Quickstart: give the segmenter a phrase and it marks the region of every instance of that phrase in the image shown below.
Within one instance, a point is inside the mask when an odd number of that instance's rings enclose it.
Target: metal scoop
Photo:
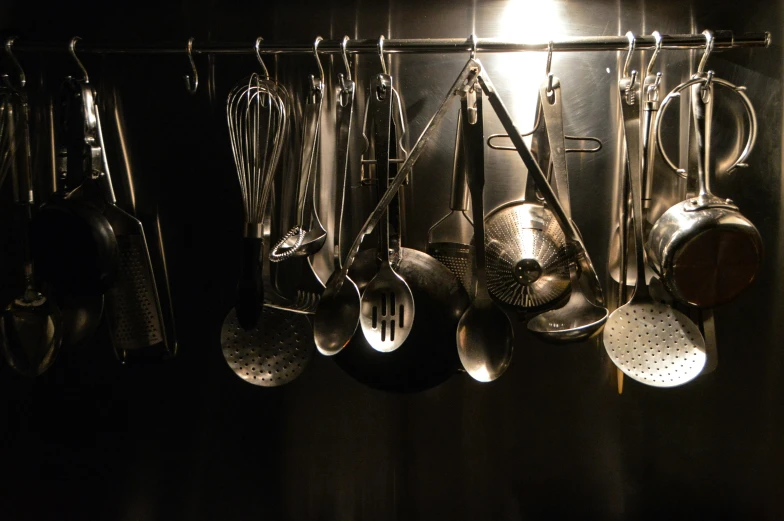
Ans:
[[[554,343],[577,342],[585,340],[600,331],[606,320],[608,313],[607,309],[594,303],[601,300],[601,287],[587,253],[583,247],[569,255],[572,260],[569,267],[571,294],[569,299],[563,307],[543,313],[529,321],[528,329],[546,341]],[[553,168],[553,176],[562,210],[566,219],[571,220],[571,210],[563,126],[562,104],[560,80],[550,73],[539,89],[543,113],[545,118]],[[584,296],[586,289],[580,284],[583,276],[589,291],[593,294],[593,302]]]
[[[381,261],[378,273],[369,283],[362,294],[360,306],[360,325],[367,341],[375,349],[382,352],[393,351],[401,346],[411,331],[415,313],[413,293],[407,283],[393,268],[390,261],[389,214],[383,217],[379,231],[382,242],[379,252]],[[374,140],[377,176],[382,188],[386,189],[389,184],[390,141],[392,118],[392,78],[385,74],[378,74],[371,84],[370,94],[371,100],[370,106],[374,112]]]
[[[608,319],[603,335],[605,348],[613,363],[628,376],[644,384],[659,387],[671,387],[684,384],[699,375],[706,362],[704,340],[696,324],[683,314],[666,304],[654,301],[650,295],[645,278],[645,254],[643,246],[642,179],[643,156],[640,135],[640,101],[635,101],[634,84],[637,73],[633,71],[631,77],[622,79],[619,83],[624,124],[631,175],[631,188],[634,222],[637,275],[635,292],[629,303],[615,310]]]
[[[474,233],[476,296],[470,307],[464,312],[458,324],[457,331],[458,352],[462,365],[473,379],[483,382],[493,381],[502,375],[509,366],[513,353],[513,329],[508,317],[493,301],[487,289],[483,197],[484,177],[484,144],[482,102],[482,91],[478,84],[474,84],[473,91],[466,94],[461,100],[461,110],[463,119],[464,143],[465,156],[467,161],[467,176],[474,215]],[[474,105],[469,107],[468,97],[475,97]]]
[[[31,171],[31,158],[26,101],[20,100],[22,115],[20,119],[22,136],[21,142],[22,147],[20,159],[15,136],[15,108],[9,101],[4,115],[11,136],[11,170],[15,187],[14,196],[24,216],[24,273],[26,289],[22,295],[9,304],[0,317],[0,346],[8,364],[21,374],[28,376],[38,376],[47,370],[55,360],[62,342],[62,319],[60,311],[54,301],[38,291],[35,280],[29,242],[27,237],[32,207],[35,203]],[[21,160],[23,165],[24,179],[19,179],[16,164]]]

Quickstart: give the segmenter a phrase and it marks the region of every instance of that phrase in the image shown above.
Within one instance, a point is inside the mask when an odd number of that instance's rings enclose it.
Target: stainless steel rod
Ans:
[[[449,53],[468,53],[471,49],[470,39],[444,38],[440,39],[384,39],[383,49],[385,53],[394,54]],[[77,44],[77,53],[104,54],[185,54],[187,43],[93,43],[83,40]],[[552,41],[552,51],[557,52],[620,51],[629,47],[626,36],[596,36],[556,40]],[[770,32],[748,33],[736,36],[730,31],[714,31],[714,50],[753,47],[767,47],[770,43]],[[479,38],[477,51],[484,53],[529,52],[547,52],[549,42],[519,42]],[[242,43],[206,42],[195,39],[192,54],[253,54],[255,41]],[[705,47],[705,37],[701,34],[663,35],[662,47],[666,49],[697,49]],[[19,38],[13,45],[13,52],[68,52],[68,42],[57,44],[50,42],[27,42]],[[278,43],[266,45],[262,43],[259,50],[263,54],[304,54],[313,52],[312,43]],[[378,52],[378,39],[351,39],[346,46],[348,54],[366,54]],[[341,40],[324,40],[318,46],[319,54],[341,54]],[[655,45],[654,37],[649,35],[636,36],[636,50],[653,49]]]

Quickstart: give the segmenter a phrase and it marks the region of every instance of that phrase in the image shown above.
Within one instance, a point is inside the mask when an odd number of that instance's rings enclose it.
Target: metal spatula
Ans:
[[[473,254],[473,249],[470,243],[473,232],[473,224],[467,215],[468,205],[468,198],[464,159],[462,151],[462,114],[458,113],[450,202],[450,213],[434,224],[429,230],[428,234],[427,253],[436,259],[449,269],[457,278],[468,292],[472,295],[474,289],[472,264]]]
[[[382,242],[380,250],[381,264],[378,272],[365,289],[361,297],[360,316],[360,325],[369,344],[375,349],[382,352],[390,352],[400,347],[406,339],[411,331],[414,315],[414,299],[410,288],[403,278],[395,272],[390,262],[389,243],[389,217],[388,213],[381,221],[380,231]],[[392,80],[389,75],[379,74],[372,80],[370,93],[371,99],[370,106],[374,113],[375,122],[374,141],[376,160],[376,172],[381,186],[385,189],[389,183],[390,143],[392,112]]]

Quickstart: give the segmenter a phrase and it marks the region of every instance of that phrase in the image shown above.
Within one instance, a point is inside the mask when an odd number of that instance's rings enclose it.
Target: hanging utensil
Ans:
[[[62,341],[62,318],[59,308],[52,299],[40,291],[35,278],[28,236],[31,214],[35,206],[35,191],[32,176],[28,106],[21,93],[15,100],[6,100],[5,111],[7,130],[11,135],[11,171],[14,178],[14,198],[23,217],[24,278],[25,292],[7,306],[0,317],[0,347],[8,364],[18,372],[26,376],[38,376],[47,370],[55,360]],[[16,132],[20,132],[22,149],[16,150]],[[18,176],[17,163],[22,165],[22,178]],[[15,126],[17,109],[21,114],[18,118],[19,127]]]
[[[31,231],[32,251],[37,271],[42,279],[53,287],[58,295],[91,296],[101,295],[116,282],[120,266],[120,252],[115,231],[105,214],[107,208],[106,199],[109,188],[102,177],[101,150],[98,139],[94,92],[85,68],[76,56],[75,47],[78,37],[74,37],[69,44],[69,52],[82,72],[82,80],[68,78],[63,87],[63,120],[67,167],[67,182],[69,190],[55,195],[44,204],[33,220]]]
[[[557,303],[569,290],[568,261],[565,248],[566,240],[558,221],[550,209],[540,203],[532,176],[525,175],[525,192],[523,200],[507,203],[489,213],[485,219],[488,292],[497,302],[515,311],[526,312],[544,309]],[[532,135],[532,153],[540,166],[547,170],[550,164],[550,151],[547,139],[546,123],[541,110],[541,99],[537,97],[537,116]],[[491,145],[491,148],[507,150],[516,148]]]
[[[334,259],[335,273],[342,269],[342,234],[349,165],[349,147],[351,139],[351,129],[356,91],[356,84],[352,79],[346,49],[348,37],[344,37],[342,44],[343,55],[346,77],[339,75],[339,90],[337,96],[336,118],[337,126],[337,170],[339,178],[337,216],[334,233]],[[317,348],[321,354],[328,356],[336,354],[345,347],[348,341],[335,326],[342,318],[342,308],[341,301],[356,301],[361,299],[359,290],[353,280],[347,276],[337,295],[326,293],[332,289],[329,285],[321,297],[327,299],[328,305],[317,307],[321,311],[315,315],[313,326],[314,340]],[[335,332],[339,333],[336,337]]]
[[[473,223],[468,214],[468,197],[462,141],[462,113],[458,113],[449,208],[450,212],[431,226],[428,232],[427,253],[447,267],[458,279],[469,294],[474,291],[472,263],[473,253],[473,248],[470,243],[473,232]]]
[[[555,343],[584,341],[599,332],[607,319],[608,311],[603,306],[595,304],[603,301],[601,287],[587,252],[584,248],[568,261],[571,292],[569,299],[564,306],[538,315],[528,322],[528,329],[546,341]],[[565,140],[563,129],[562,101],[560,80],[550,73],[540,88],[541,104],[547,128],[547,132],[553,169],[553,178],[564,217],[571,222],[571,209],[567,168]],[[584,295],[587,290],[592,295],[590,300]],[[585,281],[585,287],[581,286],[581,281]]]
[[[649,262],[669,293],[679,301],[702,307],[712,307],[732,300],[753,282],[761,264],[763,245],[759,232],[731,200],[717,197],[710,192],[710,178],[715,168],[710,144],[711,124],[714,99],[714,86],[718,85],[729,89],[740,97],[750,123],[750,129],[746,146],[729,170],[744,163],[754,144],[757,129],[756,114],[743,88],[713,76],[713,71],[703,75],[698,75],[676,87],[663,100],[655,123],[659,149],[666,162],[677,171],[682,172],[666,156],[659,137],[662,118],[671,101],[679,96],[684,89],[692,87],[692,110],[696,131],[702,136],[703,146],[698,172],[699,194],[677,204],[665,212],[654,225],[649,236],[648,247]]]
[[[316,173],[318,166],[320,123],[324,94],[324,73],[318,53],[318,46],[322,38],[318,37],[315,42],[313,48],[319,71],[319,77],[310,76],[308,92],[306,96],[303,118],[302,154],[300,161],[300,173],[298,184],[297,224],[282,237],[270,252],[270,261],[279,262],[292,257],[308,257],[318,252],[323,246],[326,240],[327,234],[318,216],[317,208]],[[306,229],[306,216],[309,212],[309,229]]]
[[[227,118],[234,159],[242,194],[245,223],[243,234],[243,250],[240,277],[235,305],[238,319],[243,326],[249,329],[255,326],[259,317],[264,297],[264,286],[261,279],[262,222],[282,147],[286,116],[285,107],[278,94],[277,86],[268,78],[267,67],[263,67],[265,78],[255,73],[239,82],[230,93],[227,102]]]
[[[360,325],[367,340],[374,349],[384,352],[393,351],[401,346],[411,331],[415,316],[415,308],[413,296],[407,283],[394,269],[390,261],[389,226],[388,214],[382,221],[379,231],[381,239],[379,250],[380,265],[377,273],[364,290],[361,297],[360,312]],[[392,78],[384,73],[374,76],[370,90],[370,106],[374,114],[374,141],[377,177],[384,191],[389,183],[390,136],[392,125]]]
[[[642,206],[642,168],[645,164],[640,131],[640,108],[639,83],[634,70],[628,77],[625,70],[623,77],[619,82],[626,146],[629,159],[635,235],[637,275],[635,291],[630,301],[613,312],[606,324],[603,336],[604,346],[613,363],[631,378],[645,384],[658,387],[671,387],[684,384],[696,377],[702,370],[705,364],[704,341],[697,326],[687,317],[667,304],[654,301],[650,295],[645,278],[645,263],[643,243]],[[658,103],[647,99],[644,103]]]
[[[511,323],[505,313],[496,306],[487,289],[485,249],[483,192],[484,188],[484,144],[482,98],[482,88],[475,82],[473,88],[461,98],[464,137],[463,141],[467,167],[467,179],[474,216],[474,265],[476,284],[476,292],[473,302],[460,319],[457,329],[458,352],[462,365],[471,377],[482,382],[493,381],[502,375],[510,364],[513,352],[513,331]]]

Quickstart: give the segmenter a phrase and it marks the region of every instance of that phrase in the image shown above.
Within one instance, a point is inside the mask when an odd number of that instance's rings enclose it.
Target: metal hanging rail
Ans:
[[[528,52],[545,52],[551,48],[553,52],[625,51],[629,44],[627,36],[595,36],[532,43],[480,38],[475,51],[489,53]],[[444,38],[440,39],[384,39],[383,52],[392,54],[427,53],[469,53],[472,49],[471,39]],[[186,54],[186,43],[94,43],[82,40],[78,45],[78,53],[107,54]],[[770,32],[747,33],[737,36],[731,31],[714,31],[714,50],[770,46]],[[221,54],[232,55],[251,54],[256,53],[254,43],[200,42],[194,39],[191,54]],[[694,49],[705,48],[706,40],[704,34],[681,34],[662,36],[662,49]],[[313,43],[279,43],[267,45],[261,44],[258,51],[263,54],[308,54],[313,52]],[[27,42],[19,38],[13,45],[14,52],[68,52],[68,43],[57,44],[50,42]],[[350,39],[345,47],[348,54],[378,53],[378,39]],[[323,40],[318,47],[319,54],[338,54],[343,53],[342,40]],[[657,40],[651,35],[635,36],[636,50],[654,49]]]

